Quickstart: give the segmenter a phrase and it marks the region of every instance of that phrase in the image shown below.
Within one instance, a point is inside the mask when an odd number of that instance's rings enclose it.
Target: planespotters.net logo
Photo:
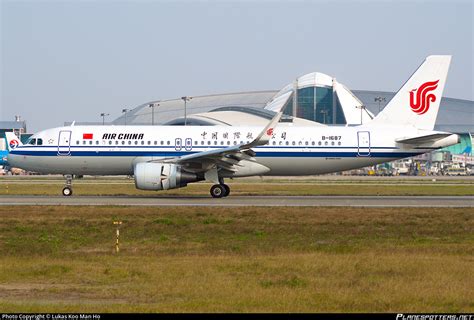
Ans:
[[[396,319],[397,320],[474,320],[474,315],[472,314],[397,314]]]
[[[11,149],[15,149],[17,146],[18,148],[19,142],[18,140],[11,140],[9,144],[9,145]]]
[[[425,113],[429,110],[430,104],[431,102],[435,102],[437,98],[435,94],[431,93],[430,92],[435,90],[438,86],[439,79],[435,81],[426,82],[421,85],[418,89],[414,89],[409,92],[410,96],[410,106],[413,112],[417,113],[417,114],[421,115]],[[416,95],[414,94],[416,90]]]

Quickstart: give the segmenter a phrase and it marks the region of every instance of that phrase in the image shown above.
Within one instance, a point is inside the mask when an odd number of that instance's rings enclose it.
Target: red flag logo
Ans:
[[[93,139],[93,134],[91,133],[83,133],[83,139],[85,140],[90,139],[88,140]]]
[[[439,80],[430,82],[426,82],[417,89],[413,89],[410,93],[410,106],[412,111],[420,115],[424,114],[428,111],[430,106],[430,102],[436,102],[436,97],[433,93],[429,94],[428,93],[436,89],[438,85]],[[415,99],[415,90],[416,92],[416,102]]]

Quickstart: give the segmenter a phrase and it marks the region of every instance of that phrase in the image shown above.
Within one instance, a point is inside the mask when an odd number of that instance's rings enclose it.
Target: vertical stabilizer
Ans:
[[[426,130],[433,130],[436,120],[451,59],[450,55],[433,55],[428,57],[421,65],[387,105],[381,113],[379,113],[368,125],[404,125]]]
[[[8,151],[10,151],[15,148],[22,145],[20,138],[19,138],[12,132],[5,132],[5,136],[7,141],[7,147]]]

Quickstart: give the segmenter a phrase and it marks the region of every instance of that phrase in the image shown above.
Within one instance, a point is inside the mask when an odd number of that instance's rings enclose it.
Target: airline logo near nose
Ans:
[[[19,142],[18,140],[11,140],[9,144],[9,145],[11,149],[15,149],[17,146],[18,148]]]
[[[426,82],[417,89],[413,89],[410,93],[410,106],[413,112],[417,113],[419,115],[426,113],[429,109],[431,102],[435,102],[436,98],[435,94],[431,93],[430,92],[435,90],[438,86],[439,79],[435,81]],[[414,95],[416,90],[416,96]]]

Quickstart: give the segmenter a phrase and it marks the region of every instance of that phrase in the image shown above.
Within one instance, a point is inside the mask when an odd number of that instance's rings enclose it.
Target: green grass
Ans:
[[[0,311],[7,312],[275,312],[474,312],[474,293],[472,289],[474,274],[474,208],[276,208],[132,207],[23,207],[0,207]],[[114,220],[122,220],[120,254],[114,253],[115,231]]]
[[[440,195],[459,196],[474,195],[474,183],[461,183],[449,185],[445,182],[437,184],[431,183],[407,181],[401,184],[393,183],[381,184],[381,182],[349,182],[343,183],[339,182],[330,184],[326,182],[282,181],[269,179],[259,183],[252,181],[237,182],[229,181],[232,195],[291,195],[295,196],[308,195],[389,195],[397,196],[410,195]],[[209,196],[210,183],[200,183],[190,184],[184,188],[165,191],[144,191],[136,189],[132,180],[105,180],[100,181],[94,180],[79,180],[73,182],[74,195],[154,195],[158,196],[183,195],[201,195]],[[30,184],[7,180],[0,180],[0,195],[60,195],[63,185],[63,181],[54,181],[40,180]]]

